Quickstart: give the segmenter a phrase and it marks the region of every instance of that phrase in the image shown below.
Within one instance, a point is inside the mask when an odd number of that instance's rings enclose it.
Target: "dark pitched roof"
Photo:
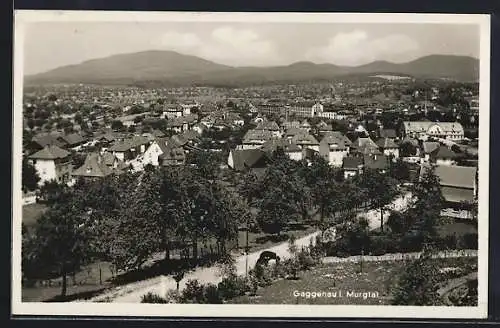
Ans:
[[[233,169],[239,171],[243,170],[247,168],[252,168],[258,166],[262,166],[267,160],[266,154],[263,150],[257,149],[248,149],[246,150],[232,150],[230,154],[233,160]]]
[[[299,152],[303,149],[296,144],[288,140],[282,139],[272,139],[268,141],[267,141],[263,144],[261,149],[267,152],[271,152],[275,151],[279,148],[283,149],[286,152]]]
[[[348,170],[359,169],[359,167],[363,165],[363,159],[359,157],[348,156],[343,158],[343,168]]]
[[[473,188],[475,183],[477,172],[477,167],[454,166],[456,165],[447,166],[449,165],[438,165],[435,169],[435,175],[439,178],[441,186],[455,187],[460,188]],[[420,178],[430,169],[430,165],[421,165],[420,174]]]
[[[299,145],[303,144],[312,145],[319,145],[319,143],[313,135],[309,134],[297,134],[299,135],[295,135],[292,139],[292,143],[293,142]]]
[[[382,138],[397,138],[397,134],[395,130],[393,129],[382,129],[380,132],[381,139]]]
[[[253,130],[248,130],[243,139],[245,143],[246,142],[247,142],[255,140],[269,140],[273,138],[273,135],[271,131],[265,130],[261,130],[251,129]]]
[[[62,135],[60,134],[47,134],[45,135],[39,135],[35,136],[32,138],[32,142],[36,144],[42,148],[49,145],[54,145],[60,147],[64,145],[57,139]]]
[[[72,173],[73,176],[94,177],[104,177],[109,175],[113,173],[113,170],[104,162],[104,158],[97,153],[91,153],[87,155],[87,156],[83,165],[77,169]]]
[[[422,143],[422,146],[424,154],[429,154],[434,152],[440,148],[440,143],[438,142],[427,142],[427,141]]]
[[[160,149],[162,152],[163,153],[167,152],[169,149],[170,148],[166,146],[169,144],[170,138],[156,138],[155,141],[158,145],[160,148]]]
[[[352,145],[352,146],[356,152],[363,154],[380,154],[379,148],[377,144],[370,138],[368,137],[359,137]]]
[[[164,134],[161,130],[156,129],[152,131],[152,135],[155,137],[163,137],[165,136],[165,132]]]
[[[416,147],[420,146],[419,145],[419,143],[417,139],[409,137],[410,136],[406,136],[401,142],[401,144],[405,143],[409,143]]]
[[[158,158],[162,160],[164,165],[168,165],[170,160],[171,161],[176,161],[174,162],[180,161],[184,161],[186,157],[184,150],[182,148],[174,147],[167,147],[167,151],[162,153]]]
[[[57,146],[53,145],[50,145],[46,146],[41,150],[29,156],[29,158],[36,159],[54,160],[68,157],[70,154],[69,152]]]
[[[59,137],[69,146],[76,145],[83,143],[86,141],[80,134],[75,133],[71,134],[70,134]]]
[[[111,148],[110,146],[110,151],[124,152],[132,148],[138,147],[142,145],[145,145],[149,143],[149,141],[147,137],[139,136],[133,136],[132,138],[128,138],[122,141],[119,141],[115,143]]]
[[[266,130],[275,131],[279,130],[279,128],[278,124],[274,121],[263,121],[258,124],[256,128],[258,130]]]
[[[364,164],[366,168],[377,170],[384,170],[389,168],[389,157],[384,155],[378,155],[374,156],[366,155],[364,157]]]
[[[331,145],[337,145],[337,148],[342,149],[347,148],[351,143],[351,141],[345,136],[341,133],[337,131],[332,131],[330,132],[325,134],[322,140],[321,139],[321,143]]]
[[[432,152],[432,156],[435,158],[442,159],[455,159],[460,157],[460,154],[458,154],[449,149],[449,148],[445,146],[441,146]]]

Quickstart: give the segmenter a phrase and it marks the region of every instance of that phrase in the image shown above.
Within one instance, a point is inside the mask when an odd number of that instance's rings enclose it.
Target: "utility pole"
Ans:
[[[248,262],[249,244],[249,223],[249,215],[246,220],[246,241],[245,252],[246,256],[245,263],[245,274],[248,279]]]

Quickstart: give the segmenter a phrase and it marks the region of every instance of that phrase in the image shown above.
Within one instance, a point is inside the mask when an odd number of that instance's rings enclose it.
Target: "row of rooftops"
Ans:
[[[446,187],[462,188],[467,189],[473,189],[476,187],[477,171],[477,167],[451,166],[437,165],[434,173],[439,177],[441,186]],[[261,167],[267,165],[266,160],[269,156],[271,152],[276,150],[276,147],[280,145],[280,141],[276,141],[268,146],[260,149],[235,150],[231,151],[234,169],[239,170],[256,167],[259,162]],[[347,171],[354,171],[358,172],[362,169],[387,170],[390,166],[390,157],[383,155],[361,155],[356,156],[348,156],[344,158],[342,168]],[[421,177],[430,166],[422,164],[418,170]]]

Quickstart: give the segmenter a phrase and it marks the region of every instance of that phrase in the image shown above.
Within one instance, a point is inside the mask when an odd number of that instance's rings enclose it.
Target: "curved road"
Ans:
[[[90,302],[103,301],[109,301],[119,303],[139,303],[142,296],[150,292],[163,296],[167,291],[176,289],[176,282],[171,276],[161,276],[151,279],[133,283],[123,286],[117,287],[89,300]],[[186,274],[184,278],[180,283],[180,291],[184,288],[188,280],[192,279],[196,279],[203,283],[217,283],[221,281],[220,269],[216,266],[199,268]],[[248,270],[254,267],[263,249],[249,254],[247,261],[246,256],[240,256],[236,258],[236,266],[237,274],[242,275],[246,274],[246,264],[248,260]],[[371,210],[362,214],[360,214],[368,218],[370,229],[374,229],[380,227],[380,211],[376,210]],[[389,208],[395,210],[403,210],[408,204],[411,199],[411,194],[406,194],[395,199]],[[290,254],[288,250],[288,242],[284,242],[266,250],[274,252],[283,259],[289,258]],[[303,246],[308,246],[312,237],[314,244],[315,238],[320,232],[316,232],[296,240],[296,244],[299,249]],[[384,214],[385,218],[389,213],[388,209]]]

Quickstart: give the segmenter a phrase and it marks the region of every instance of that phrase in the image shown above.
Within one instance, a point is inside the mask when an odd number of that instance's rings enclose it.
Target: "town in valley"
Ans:
[[[191,57],[169,51],[149,51],[92,61],[24,78],[22,110],[22,302],[80,302],[258,304],[354,304],[478,306],[478,208],[479,84],[477,75],[468,76],[465,66],[472,65],[477,74],[479,59],[447,55],[433,55],[415,60],[417,69],[410,70],[411,63],[391,66],[387,63],[333,73],[333,69],[306,61],[276,68],[203,69],[193,64],[185,76],[140,78],[140,68],[147,74],[160,69],[156,61],[163,56],[180,70]],[[111,72],[120,69],[136,70],[128,79]],[[343,297],[314,297],[309,295],[332,295],[340,290]],[[116,60],[116,65],[105,66],[104,61]],[[456,70],[447,72],[454,62]]]

